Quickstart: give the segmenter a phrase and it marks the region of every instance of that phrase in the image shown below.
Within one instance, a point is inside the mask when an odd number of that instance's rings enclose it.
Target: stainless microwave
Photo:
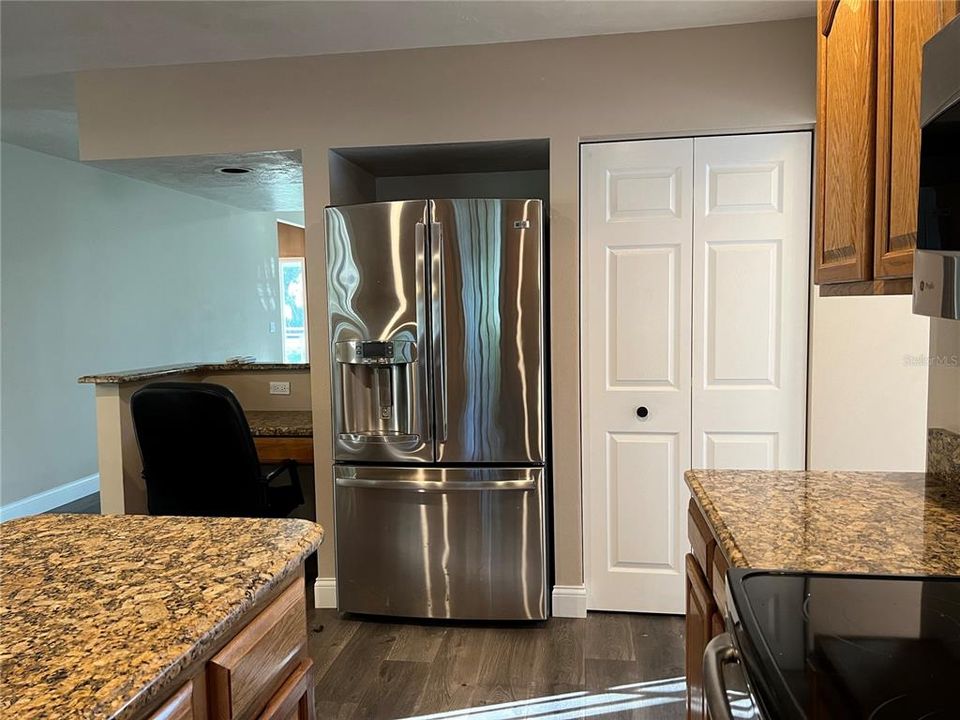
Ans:
[[[922,129],[921,135],[917,238],[914,262],[913,293],[913,310],[915,314],[960,320],[960,18],[955,18],[924,45],[920,120]]]

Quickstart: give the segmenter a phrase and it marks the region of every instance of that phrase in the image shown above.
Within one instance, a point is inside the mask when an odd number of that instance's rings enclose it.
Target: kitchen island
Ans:
[[[15,718],[186,718],[270,716],[307,718],[312,716],[312,671],[306,648],[306,610],[302,563],[322,542],[324,530],[312,522],[288,519],[202,518],[54,514],[23,518],[0,525],[3,561],[0,571],[0,676],[0,716]]]
[[[727,602],[724,578],[729,567],[816,572],[863,573],[891,575],[960,575],[960,476],[928,473],[828,472],[721,470],[688,470],[685,477],[692,494],[688,515],[688,532],[692,552],[686,557],[687,593],[686,646],[689,718],[705,718],[702,684],[702,661],[704,649],[709,640],[723,631]]]

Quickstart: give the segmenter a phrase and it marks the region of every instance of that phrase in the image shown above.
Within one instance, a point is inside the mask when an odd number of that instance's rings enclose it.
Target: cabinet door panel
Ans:
[[[315,720],[313,669],[313,662],[308,658],[302,661],[280,688],[261,714],[258,720]]]
[[[692,498],[688,505],[688,538],[690,542],[691,552],[701,567],[706,568],[712,567],[716,545],[708,524]]]
[[[193,681],[188,681],[168,700],[150,716],[146,720],[194,720],[193,703]]]
[[[705,649],[707,644],[713,636],[714,624],[713,620],[717,610],[706,579],[702,570],[693,555],[686,555],[686,617],[685,621],[687,704],[687,720],[706,720],[708,716],[703,691],[702,662]]]
[[[816,246],[815,273],[817,284],[869,280],[872,274],[874,226],[874,197],[876,162],[876,79],[878,10],[876,1],[834,0],[819,2],[818,74]]]
[[[910,0],[883,0],[878,7],[879,44],[878,62],[877,162],[874,276],[879,279],[910,277],[913,271],[913,252],[916,236],[920,134],[919,114],[923,44],[952,16],[955,8],[953,0],[932,0],[921,2]]]
[[[207,667],[212,716],[217,720],[245,720],[257,716],[299,661],[306,643],[306,621],[305,598],[301,579],[290,585],[219,652],[212,658]]]
[[[718,612],[721,617],[726,615],[727,611],[727,600],[726,575],[729,565],[722,552],[718,551],[714,553],[713,560],[711,567],[711,574],[710,581],[713,597],[716,603]]]

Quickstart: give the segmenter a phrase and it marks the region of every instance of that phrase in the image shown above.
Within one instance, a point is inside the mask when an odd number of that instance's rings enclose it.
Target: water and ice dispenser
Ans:
[[[340,413],[338,433],[341,441],[351,446],[361,446],[371,444],[386,444],[402,447],[417,446],[421,441],[416,413],[416,375],[417,347],[415,342],[407,340],[369,341],[350,340],[335,342],[335,359],[339,371]]]

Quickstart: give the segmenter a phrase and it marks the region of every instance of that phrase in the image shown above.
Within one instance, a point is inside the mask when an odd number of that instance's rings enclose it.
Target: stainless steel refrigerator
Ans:
[[[334,479],[338,610],[351,612],[429,618],[541,620],[547,616],[544,307],[542,204],[539,200],[458,199],[385,202],[326,209],[327,257],[335,464]]]

